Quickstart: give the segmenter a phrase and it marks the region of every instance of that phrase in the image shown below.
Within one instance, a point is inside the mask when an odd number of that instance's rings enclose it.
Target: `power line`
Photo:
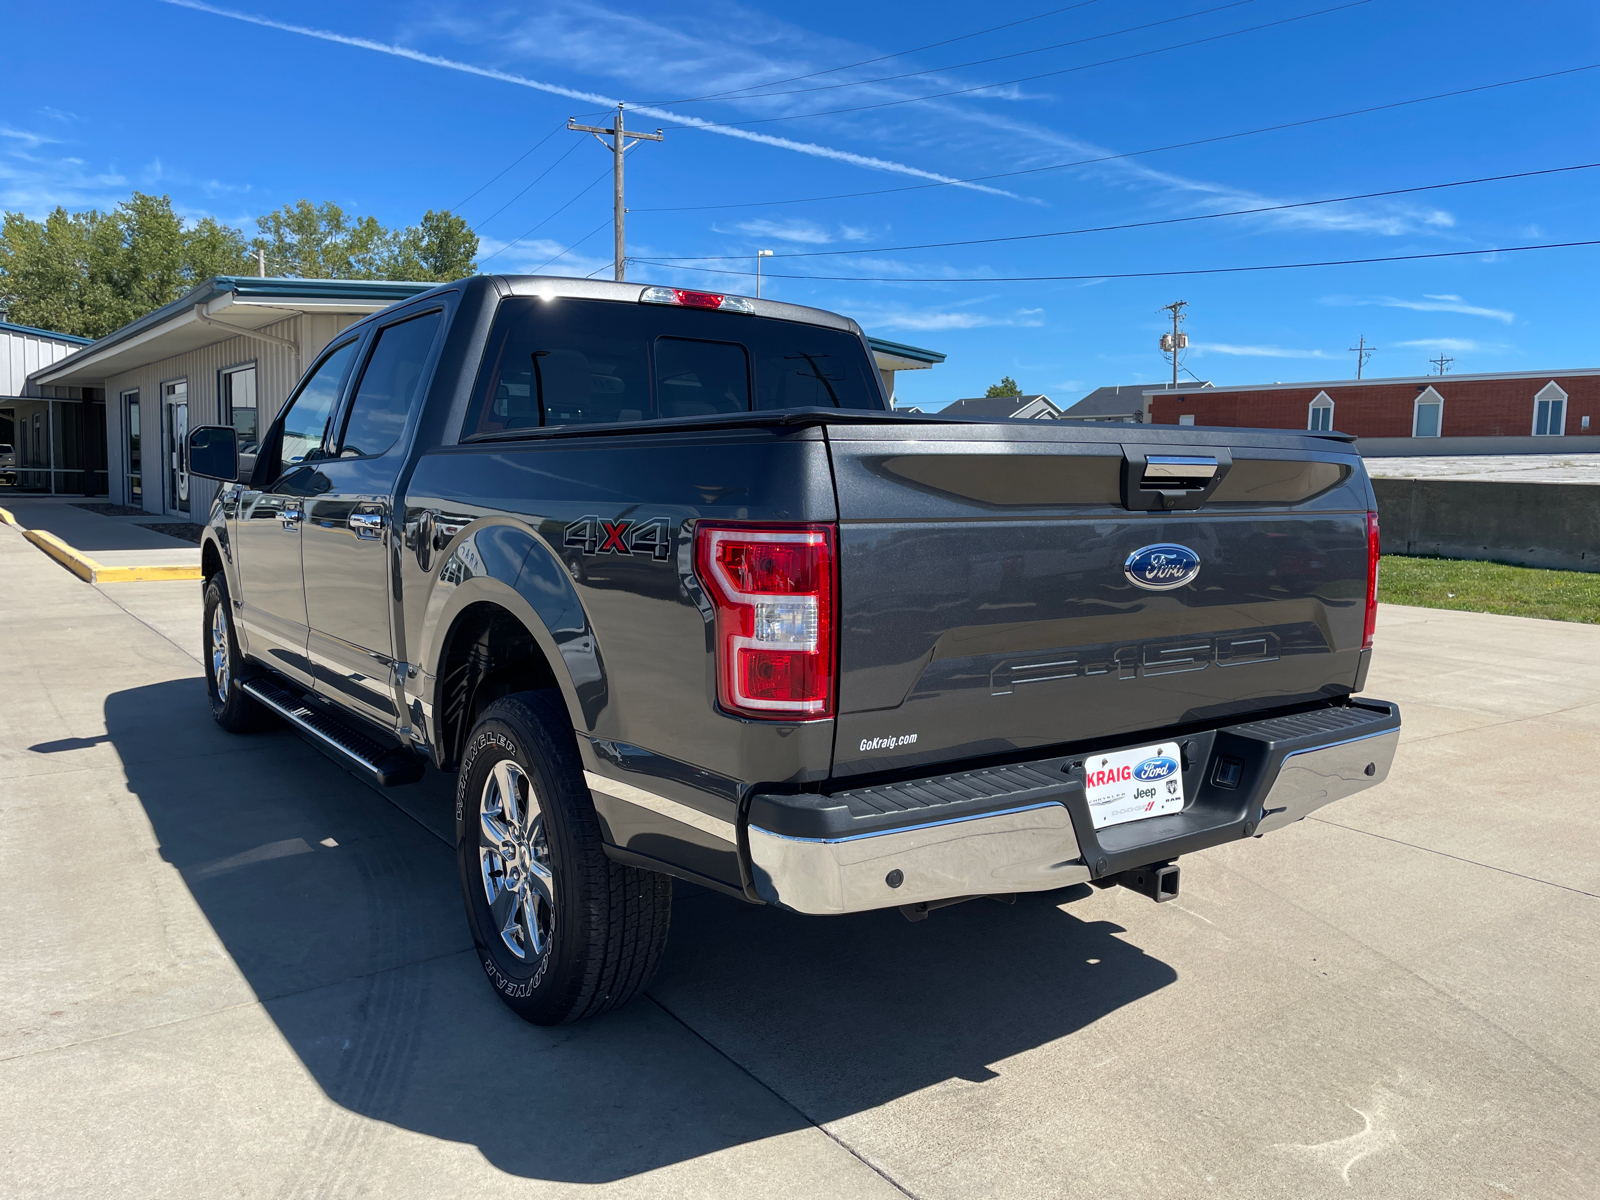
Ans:
[[[563,128],[563,126],[558,125],[548,133],[537,143],[531,147],[504,169],[456,205],[454,209],[458,210],[520,163]]]
[[[1202,38],[1063,69],[1002,81],[921,96],[815,112],[772,117],[667,127],[689,129],[711,129],[788,121],[872,110],[973,93],[1130,61],[1205,44],[1367,5],[1375,0],[1349,0],[1336,6]]]
[[[488,217],[477,223],[480,229],[496,218],[548,175],[568,157],[577,148],[575,143],[552,163],[532,181],[507,201],[498,209]]]
[[[895,246],[814,251],[780,252],[774,257],[795,258],[859,255],[1015,242],[1188,223],[1223,218],[1276,212],[1362,200],[1381,198],[1600,168],[1600,162],[1582,164],[1410,187],[1220,212],[1108,225],[1016,235]],[[748,254],[736,255],[658,256],[657,262],[688,262],[748,259]]]
[[[1439,259],[1600,245],[1600,239],[1559,243],[1537,244],[1445,252],[1218,268],[1116,273],[1107,272],[1071,275],[953,277],[949,276],[915,277],[904,276],[876,277],[858,276],[782,275],[766,272],[765,277],[816,281],[910,283],[979,283],[1114,280],[1214,275]],[[714,274],[749,276],[754,272],[724,268],[704,268],[640,258],[634,261],[675,269]]]
[[[863,80],[857,80],[778,92],[765,92],[736,98],[748,100],[865,86],[964,69],[972,67],[1051,51],[1140,31],[1216,13],[1255,2],[1255,0],[1231,0],[1227,3],[1144,24],[1035,48],[947,66]],[[676,101],[675,103],[702,102],[703,101]],[[711,96],[708,100],[721,99]]]
[[[598,175],[583,189],[573,196],[560,207],[513,240],[491,254],[479,260],[480,267],[485,262],[518,244],[562,212],[587,193],[603,179],[612,173],[610,167]]]
[[[536,274],[555,261],[563,257],[591,238],[612,221],[608,218],[584,236],[564,249],[559,253],[532,270],[529,274]]]
[[[710,95],[672,100],[649,101],[644,103],[652,105],[689,103],[732,97],[758,88],[782,85],[909,55],[970,39],[1092,5],[1100,0],[1080,0],[1080,2],[995,26],[917,47],[825,69],[798,76],[769,81]]]
[[[884,195],[1010,178],[1103,163],[1212,144],[1364,115],[1600,69],[1599,62],[1575,67],[1350,110],[1247,130],[1143,149],[955,180],[819,196],[709,205],[634,208],[634,212],[667,212],[698,211],[777,206]]]

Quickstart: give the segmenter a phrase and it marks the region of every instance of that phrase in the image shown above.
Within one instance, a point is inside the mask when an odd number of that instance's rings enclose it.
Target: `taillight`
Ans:
[[[657,286],[644,288],[639,302],[704,309],[754,313],[754,305],[745,298],[720,294]]]
[[[1367,516],[1367,547],[1368,569],[1363,648],[1368,650],[1373,646],[1377,614],[1378,579],[1380,558],[1380,541],[1378,512],[1368,511]]]
[[[696,572],[716,612],[716,663],[719,701],[724,709],[747,716],[771,719],[818,719],[833,716],[835,641],[835,533],[832,525],[720,525],[701,522],[695,532]]]

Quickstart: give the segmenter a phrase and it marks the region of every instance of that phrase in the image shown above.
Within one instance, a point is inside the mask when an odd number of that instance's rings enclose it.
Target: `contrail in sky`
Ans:
[[[617,99],[528,78],[520,75],[466,63],[375,40],[298,25],[215,6],[199,0],[161,0],[165,3],[269,28],[372,51],[495,80],[606,107],[616,107]],[[726,126],[642,104],[631,111],[730,137],[877,170],[906,175],[1014,199],[1023,199],[1015,193],[962,180],[888,160]]]

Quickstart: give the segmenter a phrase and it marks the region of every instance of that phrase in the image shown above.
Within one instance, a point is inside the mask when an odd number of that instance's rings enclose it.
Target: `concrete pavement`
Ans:
[[[949,908],[914,926],[894,913],[811,920],[683,889],[666,962],[648,997],[605,1019],[553,1031],[526,1026],[502,1010],[471,959],[447,833],[448,779],[379,794],[285,732],[230,738],[211,725],[200,680],[198,584],[85,585],[0,528],[0,610],[8,635],[0,664],[0,1005],[0,1194],[24,1196],[647,1196],[1188,1197],[1582,1197],[1600,1195],[1600,832],[1589,767],[1600,744],[1600,628],[1422,609],[1384,608],[1370,692],[1403,703],[1407,726],[1389,783],[1288,829],[1186,858],[1181,899],[1159,907],[1125,890],[1067,892]]]

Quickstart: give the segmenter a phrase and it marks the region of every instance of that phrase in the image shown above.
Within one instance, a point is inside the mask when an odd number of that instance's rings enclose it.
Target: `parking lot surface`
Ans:
[[[1185,858],[1182,897],[1160,907],[1127,890],[1074,890],[951,907],[913,925],[892,912],[819,920],[681,889],[664,967],[645,998],[601,1020],[552,1030],[524,1025],[499,1005],[472,958],[448,839],[450,781],[438,776],[386,794],[364,785],[286,731],[231,738],[211,724],[201,676],[198,584],[84,584],[0,526],[0,610],[8,635],[0,663],[0,1005],[0,1194],[9,1196],[382,1197],[613,1195],[751,1197],[1587,1197],[1600,1195],[1600,816],[1592,775],[1600,737],[1600,628],[1457,612],[1384,608],[1370,693],[1402,703],[1406,726],[1390,781],[1281,832]]]

